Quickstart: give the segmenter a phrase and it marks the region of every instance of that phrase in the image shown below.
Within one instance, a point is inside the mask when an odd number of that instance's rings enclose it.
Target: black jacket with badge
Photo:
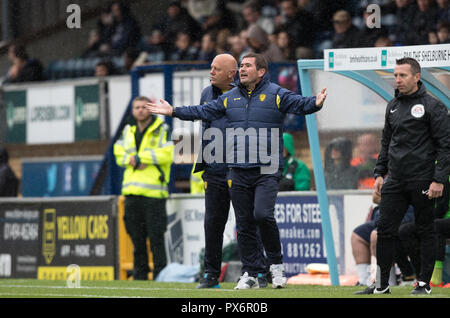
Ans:
[[[392,179],[400,181],[435,181],[439,183],[444,183],[448,177],[450,166],[450,130],[446,107],[439,101],[427,93],[425,86],[419,80],[418,84],[419,89],[411,95],[403,95],[396,90],[395,98],[388,103],[385,116],[385,124],[382,135],[381,150],[374,172],[375,177],[380,176],[384,177],[388,172]]]

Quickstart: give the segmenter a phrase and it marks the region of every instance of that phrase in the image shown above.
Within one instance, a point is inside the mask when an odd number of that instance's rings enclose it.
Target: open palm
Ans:
[[[160,104],[158,104],[151,102],[148,103],[144,106],[153,114],[158,114],[168,116],[172,116],[173,107],[166,101],[164,99],[160,99]]]
[[[323,88],[320,93],[317,94],[316,99],[316,106],[318,107],[322,107],[325,101],[327,96],[326,89],[327,88]]]

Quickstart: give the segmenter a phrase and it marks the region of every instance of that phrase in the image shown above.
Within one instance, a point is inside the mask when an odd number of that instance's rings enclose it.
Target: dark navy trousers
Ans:
[[[274,174],[261,174],[260,168],[245,169],[237,168],[233,168],[229,170],[228,182],[232,202],[235,213],[238,245],[242,263],[242,273],[247,272],[254,277],[259,273],[265,272],[266,263],[259,247],[259,242],[258,229],[267,258],[268,265],[282,263],[282,255],[279,231],[274,215],[275,202],[278,194],[279,181],[281,177],[281,171]]]
[[[205,193],[205,217],[204,221],[205,241],[205,254],[204,258],[205,272],[210,274],[218,278],[221,272],[222,253],[223,241],[223,235],[226,223],[228,219],[230,204],[230,197],[228,188],[226,175],[219,175],[209,174],[205,171],[202,177],[206,184]]]

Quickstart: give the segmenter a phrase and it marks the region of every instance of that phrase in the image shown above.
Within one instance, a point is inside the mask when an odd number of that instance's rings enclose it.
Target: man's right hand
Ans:
[[[172,116],[173,111],[173,107],[166,101],[164,99],[160,99],[161,104],[157,104],[152,102],[148,103],[145,105],[146,109],[150,111],[153,114],[158,114],[168,116]]]
[[[374,186],[376,194],[381,196],[381,189],[383,185],[384,181],[383,177],[380,176],[376,178]]]

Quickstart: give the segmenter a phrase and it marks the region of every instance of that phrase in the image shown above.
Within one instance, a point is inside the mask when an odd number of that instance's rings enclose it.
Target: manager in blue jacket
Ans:
[[[211,121],[226,116],[226,162],[229,168],[228,181],[232,203],[235,211],[238,245],[242,263],[242,275],[235,289],[244,289],[259,288],[257,274],[264,270],[264,260],[258,248],[257,227],[259,227],[261,238],[269,262],[273,288],[285,288],[287,281],[284,270],[279,232],[274,215],[274,209],[283,163],[283,143],[282,138],[284,117],[287,113],[300,114],[311,114],[321,109],[327,96],[325,87],[316,97],[303,97],[270,82],[268,74],[268,63],[261,54],[249,53],[242,60],[239,71],[240,81],[239,85],[204,105],[179,107],[175,108],[162,99],[160,104],[148,103],[147,107],[152,113],[175,117],[184,120],[201,120]],[[221,147],[217,147],[214,151],[222,151]]]

